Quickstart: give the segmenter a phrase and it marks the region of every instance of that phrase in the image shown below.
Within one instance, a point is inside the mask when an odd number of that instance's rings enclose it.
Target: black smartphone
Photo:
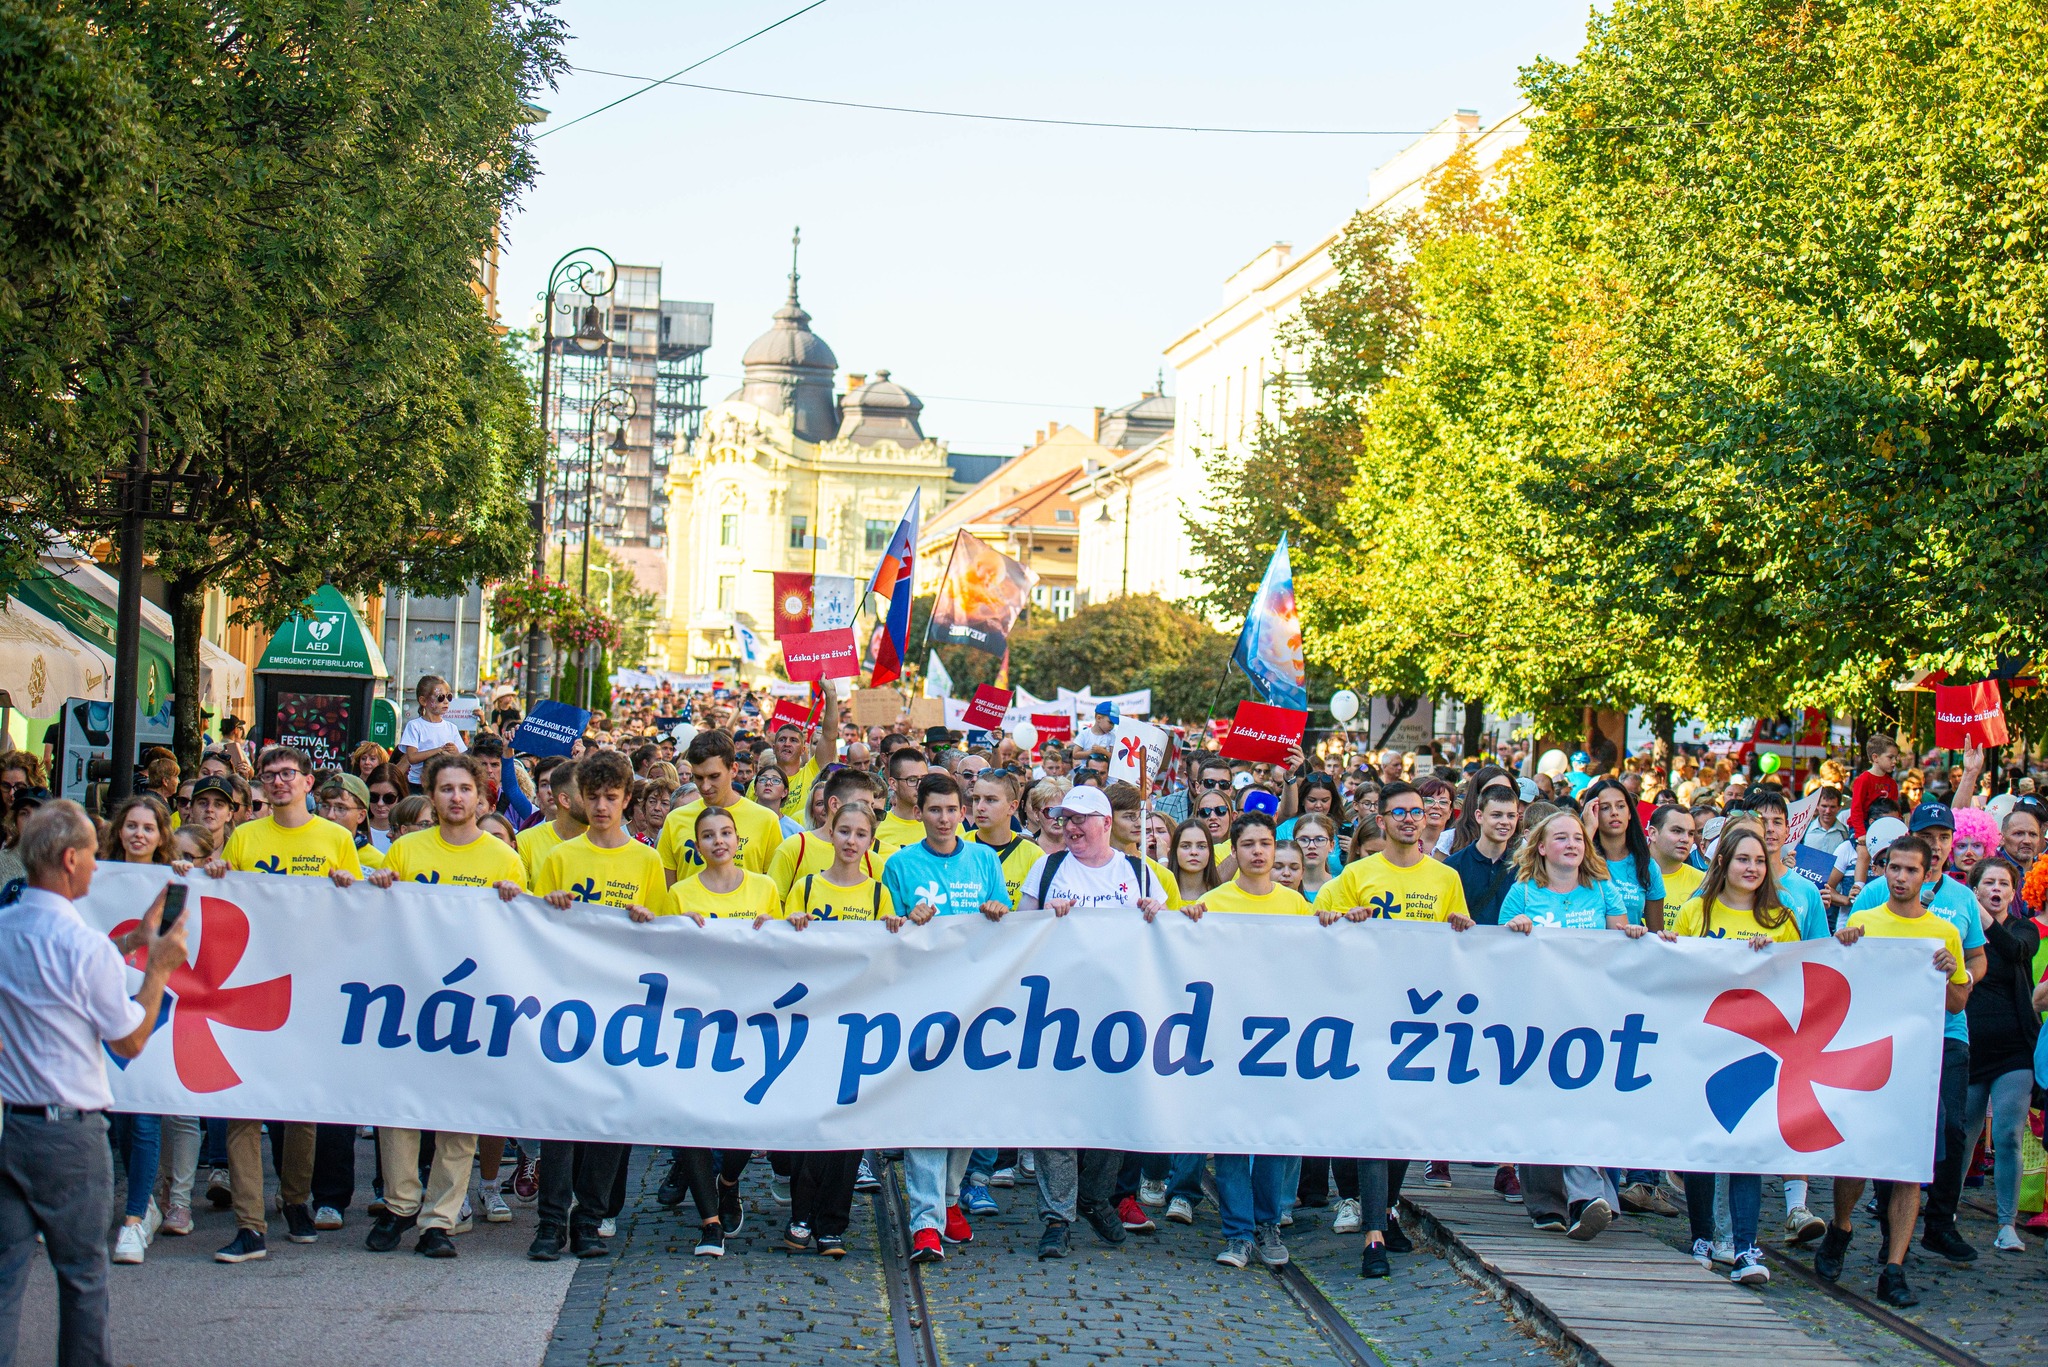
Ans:
[[[166,885],[164,904],[160,921],[159,936],[169,933],[182,915],[185,909],[189,887],[182,882],[172,882]]]

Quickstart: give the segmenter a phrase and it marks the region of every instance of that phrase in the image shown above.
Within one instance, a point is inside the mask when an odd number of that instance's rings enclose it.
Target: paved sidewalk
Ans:
[[[358,1143],[358,1199],[343,1230],[323,1233],[311,1246],[289,1243],[280,1216],[271,1218],[266,1260],[238,1265],[216,1264],[211,1255],[235,1236],[232,1212],[213,1210],[202,1202],[192,1236],[156,1239],[143,1265],[111,1268],[115,1361],[140,1367],[219,1367],[224,1363],[313,1367],[536,1367],[575,1269],[573,1261],[536,1265],[523,1257],[535,1223],[534,1209],[514,1202],[514,1222],[497,1226],[478,1221],[471,1233],[457,1237],[458,1258],[433,1261],[402,1250],[377,1256],[362,1246],[371,1221],[363,1213],[374,1175],[371,1142]],[[56,1285],[46,1260],[41,1259],[26,1299],[18,1360],[26,1364],[55,1361]]]

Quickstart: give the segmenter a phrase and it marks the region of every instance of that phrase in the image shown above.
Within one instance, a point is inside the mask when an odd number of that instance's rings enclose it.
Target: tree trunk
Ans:
[[[1655,703],[1649,707],[1649,719],[1655,739],[1654,760],[1668,774],[1675,747],[1675,733],[1676,721],[1675,708],[1669,703]]]
[[[167,609],[174,632],[174,674],[173,687],[175,704],[173,748],[181,773],[193,776],[198,771],[204,743],[203,695],[201,681],[201,648],[206,584],[203,579],[187,578],[166,580]]]
[[[1478,757],[1483,743],[1485,705],[1483,699],[1467,699],[1464,704],[1462,751],[1461,760],[1469,762]]]

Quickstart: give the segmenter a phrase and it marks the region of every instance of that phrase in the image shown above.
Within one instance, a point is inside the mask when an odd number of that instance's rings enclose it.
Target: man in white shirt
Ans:
[[[157,934],[164,898],[160,891],[136,930],[117,941],[86,925],[73,903],[90,889],[96,865],[94,826],[77,803],[56,800],[24,818],[18,850],[30,883],[14,904],[0,908],[0,1097],[6,1112],[0,1139],[0,1360],[14,1361],[22,1298],[34,1267],[35,1239],[41,1234],[59,1285],[58,1361],[88,1367],[111,1362],[106,1239],[112,1209],[112,1176],[106,1112],[112,1104],[101,1044],[123,1060],[138,1057],[157,1024],[167,978],[186,958],[186,931],[182,920],[166,934]],[[146,948],[148,965],[140,990],[130,998],[123,957]]]

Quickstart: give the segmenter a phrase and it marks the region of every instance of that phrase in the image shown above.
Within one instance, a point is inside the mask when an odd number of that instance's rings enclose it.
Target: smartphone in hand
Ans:
[[[158,935],[169,934],[184,912],[189,890],[186,884],[174,881],[167,884]]]

